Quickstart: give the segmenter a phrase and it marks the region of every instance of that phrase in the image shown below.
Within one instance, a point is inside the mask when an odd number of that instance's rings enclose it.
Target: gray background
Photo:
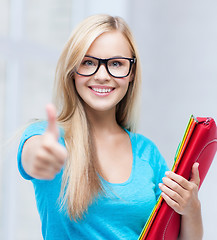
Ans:
[[[112,0],[108,1],[92,0],[81,0],[77,1],[69,0],[0,0],[0,147],[0,239],[9,240],[35,240],[42,239],[40,231],[40,222],[36,207],[31,183],[23,180],[17,171],[16,158],[17,141],[13,134],[30,120],[28,119],[45,117],[45,104],[51,101],[52,87],[56,63],[59,55],[74,26],[87,16],[97,13],[106,13],[122,16],[129,24],[135,36],[141,56],[143,72],[143,81],[141,113],[139,132],[154,140],[171,168],[177,146],[183,135],[186,125],[191,114],[198,116],[211,116],[217,120],[217,13],[217,1],[213,0],[202,1],[146,0]],[[215,238],[215,230],[217,219],[217,190],[216,183],[217,157],[215,157],[213,164],[200,190],[199,196],[201,200],[205,234],[203,239],[208,240]],[[5,141],[12,137],[12,141]]]

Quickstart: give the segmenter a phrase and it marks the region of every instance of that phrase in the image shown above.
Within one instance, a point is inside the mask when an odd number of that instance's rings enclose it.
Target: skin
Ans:
[[[84,107],[93,130],[100,172],[103,178],[112,183],[122,183],[128,180],[131,173],[133,159],[132,154],[131,143],[128,134],[117,124],[115,114],[116,106],[125,95],[128,88],[129,84],[133,79],[133,73],[124,78],[115,78],[109,75],[104,65],[101,65],[97,73],[92,76],[86,77],[75,74],[75,85],[78,93],[84,102]],[[170,207],[182,215],[181,228],[179,239],[184,240],[202,239],[202,224],[200,203],[198,199],[198,193],[199,177],[198,166],[195,164],[192,168],[192,178],[188,181],[174,173],[170,172],[163,179],[163,184],[158,185],[162,191],[162,196]],[[56,120],[56,112],[53,105],[47,106],[48,128],[44,135],[31,137],[24,145],[22,156],[23,167],[28,174],[34,177],[42,179],[52,179],[61,169],[64,164],[67,154],[66,150],[58,143],[58,130]],[[132,57],[129,45],[127,41],[121,33],[117,31],[113,31],[101,34],[92,44],[86,54],[100,58],[109,58],[117,56],[126,57]],[[93,88],[102,88],[113,89],[110,93],[105,95],[94,92]]]

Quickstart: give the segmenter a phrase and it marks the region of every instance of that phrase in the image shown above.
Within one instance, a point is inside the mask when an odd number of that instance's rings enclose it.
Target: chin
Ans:
[[[99,105],[93,104],[88,105],[87,103],[86,108],[87,106],[88,110],[96,112],[102,112],[100,113],[107,112],[111,112],[115,111],[115,105],[107,105],[103,104]]]

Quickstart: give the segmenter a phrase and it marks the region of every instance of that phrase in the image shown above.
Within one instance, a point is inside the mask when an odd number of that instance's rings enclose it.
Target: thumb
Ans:
[[[199,163],[194,163],[192,167],[192,169],[190,181],[194,183],[199,187],[200,181],[199,171],[198,166],[199,168]]]
[[[48,104],[46,107],[47,116],[48,126],[46,132],[48,132],[54,136],[56,140],[57,138],[58,140],[59,134],[59,130],[57,125],[56,116],[56,109],[54,105],[52,104]]]

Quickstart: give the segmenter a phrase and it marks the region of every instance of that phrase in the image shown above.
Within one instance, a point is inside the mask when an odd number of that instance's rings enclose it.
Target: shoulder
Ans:
[[[151,140],[143,135],[139,133],[135,133],[129,132],[129,133],[131,140],[132,146],[134,153],[136,156],[140,161],[147,161],[152,167],[157,168],[161,165],[167,165],[164,159],[155,143]]]
[[[137,149],[137,153],[140,157],[141,156],[144,154],[154,154],[158,152],[160,152],[159,151],[155,143],[151,140],[143,135],[139,133],[134,133],[130,132],[130,134],[132,141],[132,145]]]
[[[36,135],[40,135],[44,134],[45,130],[46,131],[48,124],[48,122],[44,120],[36,120],[36,121],[29,123],[26,127],[23,133],[23,136],[21,137],[30,137]],[[62,138],[64,138],[64,132],[63,128],[59,126],[60,136]]]
[[[29,134],[34,133],[43,134],[45,131],[47,127],[47,121],[41,120],[38,120],[31,122],[27,125],[25,129],[24,134]]]

